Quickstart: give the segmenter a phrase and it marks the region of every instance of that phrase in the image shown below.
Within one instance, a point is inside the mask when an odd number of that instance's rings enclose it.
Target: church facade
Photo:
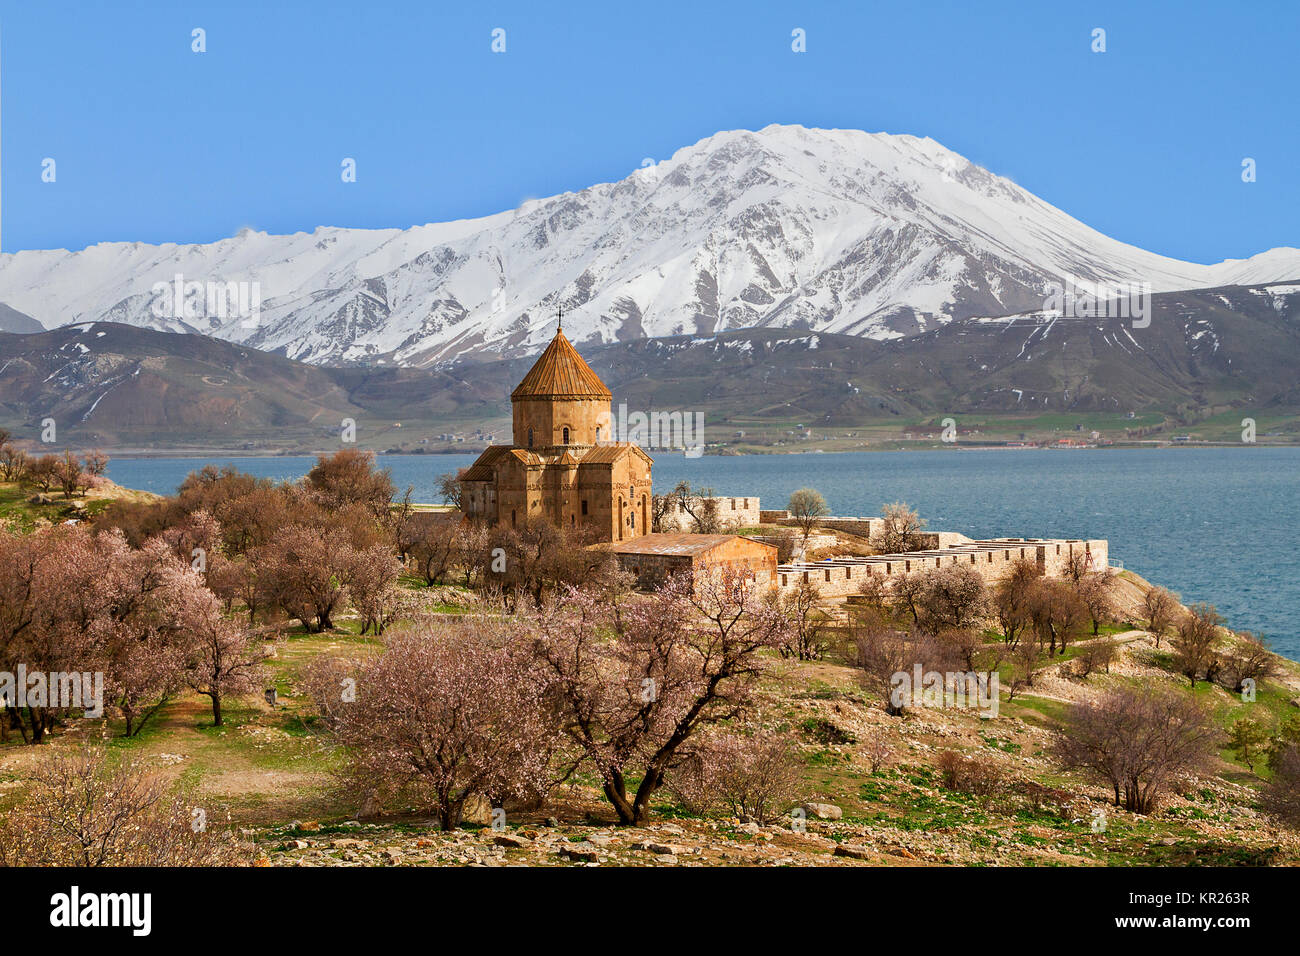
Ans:
[[[650,531],[653,459],[636,444],[611,440],[611,393],[558,328],[555,337],[511,394],[513,413],[513,444],[489,446],[459,477],[462,484],[462,510],[469,519],[518,528],[540,520],[571,530],[588,529],[597,541],[621,542]]]

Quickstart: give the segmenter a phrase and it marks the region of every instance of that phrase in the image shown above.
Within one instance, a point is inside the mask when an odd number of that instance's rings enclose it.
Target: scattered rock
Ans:
[[[600,858],[600,849],[593,844],[582,842],[584,843],[573,844],[563,847],[559,850],[559,854],[575,862],[597,862]]]
[[[507,833],[501,833],[494,836],[493,843],[497,846],[512,849],[525,849],[532,845],[531,841],[519,835]]]
[[[634,845],[634,848],[646,851],[661,856],[677,856],[682,855],[688,852],[685,848],[675,845],[662,843],[651,841],[642,841]]]
[[[833,804],[817,803],[806,803],[803,808],[807,814],[821,820],[842,820],[843,812],[839,806]]]
[[[871,855],[869,850],[865,847],[842,844],[836,846],[832,854],[837,857],[844,857],[861,860],[869,860]]]

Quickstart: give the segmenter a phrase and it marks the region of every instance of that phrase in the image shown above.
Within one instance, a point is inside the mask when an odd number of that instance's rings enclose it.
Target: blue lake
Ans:
[[[836,515],[875,515],[886,502],[902,499],[918,509],[933,530],[954,530],[976,537],[1011,536],[1108,538],[1112,559],[1191,600],[1215,603],[1234,628],[1262,632],[1279,652],[1300,660],[1300,627],[1293,612],[1300,606],[1300,560],[1295,547],[1300,527],[1300,449],[1183,448],[1158,450],[953,451],[776,455],[690,458],[660,453],[655,464],[656,488],[667,489],[683,478],[710,486],[720,495],[760,495],[765,507],[781,508],[793,490],[809,485],[822,492]],[[207,462],[197,459],[113,459],[108,475],[123,486],[170,494],[188,473]],[[400,491],[412,485],[416,501],[434,501],[436,476],[469,465],[474,455],[380,456]],[[257,475],[280,479],[297,479],[313,464],[311,457],[212,459]]]

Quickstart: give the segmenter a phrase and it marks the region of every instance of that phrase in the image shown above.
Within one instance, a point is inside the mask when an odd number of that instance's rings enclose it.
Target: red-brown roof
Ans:
[[[505,445],[492,445],[485,449],[468,469],[462,471],[458,477],[463,481],[490,481],[493,477],[495,464],[505,455],[511,452],[513,446]]]
[[[627,454],[637,454],[647,462],[653,462],[652,458],[637,445],[633,443],[618,442],[593,446],[582,457],[581,464],[612,464]]]
[[[558,330],[555,337],[512,393],[511,400],[543,398],[595,398],[610,400],[613,395],[563,334]]]
[[[776,546],[735,535],[714,535],[687,533],[653,533],[635,537],[625,541],[608,543],[596,546],[617,554],[681,555],[686,556],[706,553],[732,541],[742,541],[759,550],[777,551]]]

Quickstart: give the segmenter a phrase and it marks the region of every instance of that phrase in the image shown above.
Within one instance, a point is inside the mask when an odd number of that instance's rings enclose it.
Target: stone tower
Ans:
[[[558,326],[555,337],[512,393],[514,446],[546,453],[565,448],[577,453],[611,439],[610,428],[611,393],[563,334],[562,326]]]
[[[490,446],[460,477],[463,487],[462,510],[471,519],[518,528],[540,520],[587,534],[597,541],[621,541],[649,532],[653,460],[636,444],[611,441],[611,393],[557,326],[556,335],[512,393],[513,444]]]

